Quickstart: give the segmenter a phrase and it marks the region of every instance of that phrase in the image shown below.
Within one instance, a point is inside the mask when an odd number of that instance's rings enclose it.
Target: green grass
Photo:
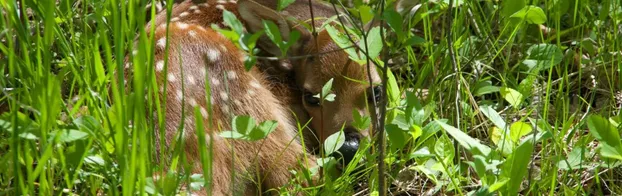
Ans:
[[[417,9],[400,16],[385,17],[389,23],[386,38],[369,36],[371,50],[383,43],[379,59],[387,62],[396,78],[388,109],[386,125],[386,178],[390,193],[400,195],[412,194],[543,195],[622,195],[622,146],[620,142],[622,95],[622,38],[622,7],[618,1],[537,0],[533,1],[512,0],[508,1],[454,1],[450,11],[447,3],[424,3],[413,1]],[[163,172],[163,165],[154,163],[156,139],[155,135],[162,132],[163,119],[149,119],[145,114],[155,111],[162,115],[164,103],[158,100],[153,72],[152,40],[148,39],[150,32],[143,29],[145,18],[156,10],[144,10],[147,1],[88,0],[78,1],[62,0],[56,1],[6,0],[0,2],[0,89],[0,195],[95,195],[99,194],[116,195],[151,194],[156,190],[165,195],[178,192],[184,181],[195,187],[209,183],[209,169],[201,175],[185,174],[180,169],[188,165],[179,145],[172,145],[170,163],[176,172],[168,174],[159,185],[149,178],[153,172]],[[362,151],[357,157],[365,160],[358,169],[351,164],[342,175],[327,172],[318,187],[307,188],[307,192],[340,195],[386,193],[378,189],[377,153]],[[124,57],[135,48],[138,52],[133,61],[133,91],[125,91],[122,73]],[[380,1],[372,0],[367,7],[359,0],[348,3],[354,16],[372,17],[371,10],[381,16]],[[209,167],[209,146],[200,160]],[[327,164],[325,168],[331,172],[335,165]],[[372,148],[368,143],[362,143],[363,149]]]

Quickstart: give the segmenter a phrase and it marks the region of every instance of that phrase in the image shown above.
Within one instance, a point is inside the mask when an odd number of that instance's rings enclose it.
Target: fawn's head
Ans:
[[[293,73],[297,87],[303,92],[302,100],[304,109],[312,120],[310,125],[318,142],[322,142],[330,135],[343,129],[346,137],[346,144],[339,151],[346,156],[345,161],[349,163],[348,156],[353,156],[358,146],[358,141],[363,137],[368,136],[368,129],[360,130],[353,126],[354,112],[375,119],[374,113],[373,100],[379,100],[381,95],[381,80],[374,65],[369,66],[369,73],[366,65],[361,65],[351,60],[346,52],[335,43],[326,30],[319,30],[315,37],[311,31],[295,22],[286,19],[286,16],[279,13],[254,1],[248,0],[238,0],[238,8],[241,18],[245,21],[248,31],[255,32],[263,29],[262,20],[272,21],[277,25],[284,40],[288,40],[291,31],[298,31],[302,34],[300,38],[288,51],[287,56],[292,57],[289,64],[281,64],[281,69]],[[309,14],[309,9],[307,1],[297,2],[288,8],[288,12],[298,16],[297,19],[310,21],[310,18],[299,18]],[[336,95],[333,101],[323,101],[315,95],[320,94],[324,85],[333,78],[331,93]],[[262,49],[276,56],[280,56],[281,52],[271,41],[264,37],[258,44]],[[316,17],[330,15],[332,8],[315,2],[313,7]],[[302,58],[295,57],[306,56]]]

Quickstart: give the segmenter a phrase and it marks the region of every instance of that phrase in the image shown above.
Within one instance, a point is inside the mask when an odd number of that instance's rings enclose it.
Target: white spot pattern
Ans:
[[[157,71],[159,72],[163,70],[164,66],[164,61],[162,60],[160,60],[156,62],[156,71]]]
[[[215,49],[210,48],[209,50],[208,48],[207,55],[210,61],[214,62],[218,60],[219,59],[221,54],[220,51],[219,51]]]

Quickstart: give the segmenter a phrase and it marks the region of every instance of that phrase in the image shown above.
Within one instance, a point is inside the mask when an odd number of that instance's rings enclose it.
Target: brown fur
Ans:
[[[168,147],[173,141],[179,125],[183,122],[186,142],[185,152],[189,162],[196,163],[190,172],[203,173],[199,158],[199,148],[205,148],[198,145],[193,115],[194,107],[200,108],[205,126],[219,127],[220,129],[206,130],[206,134],[213,135],[213,177],[212,192],[215,196],[236,194],[253,195],[265,190],[285,186],[291,176],[289,169],[300,169],[306,153],[299,142],[295,142],[297,129],[293,124],[292,111],[303,123],[313,118],[310,128],[304,136],[311,149],[317,148],[318,144],[331,134],[339,130],[343,124],[350,128],[353,110],[368,116],[367,102],[370,84],[352,82],[346,78],[369,81],[365,67],[349,61],[348,55],[339,49],[325,31],[320,31],[317,36],[291,21],[285,21],[285,16],[289,15],[300,20],[310,20],[309,8],[306,0],[297,1],[280,14],[273,11],[277,0],[260,0],[256,3],[250,0],[222,1],[209,0],[204,4],[196,4],[189,0],[175,5],[172,12],[168,38],[166,35],[166,12],[162,12],[149,24],[156,28],[155,37],[156,80],[161,87],[167,81],[165,120],[165,142]],[[248,72],[244,71],[243,60],[244,54],[229,41],[209,27],[214,23],[222,27],[222,8],[232,12],[243,22],[249,32],[254,32],[261,29],[261,20],[272,20],[278,25],[285,40],[292,29],[302,32],[301,40],[290,49],[289,55],[324,54],[316,56],[315,60],[305,59],[277,62],[264,61]],[[280,124],[263,142],[249,142],[225,139],[216,135],[219,130],[229,130],[232,115],[249,115],[258,121],[275,120]],[[333,91],[337,96],[334,102],[326,102],[321,106],[307,106],[303,98],[304,91],[316,94],[330,78],[334,78]],[[334,15],[332,7],[314,2],[315,17],[328,17]],[[207,77],[211,86],[212,114],[206,114],[208,109],[204,84]],[[167,40],[169,45],[167,76],[161,65],[164,59],[164,44]],[[263,38],[257,45],[275,56],[275,48]],[[304,166],[309,168],[315,166],[315,159],[310,156]],[[379,83],[378,75],[372,65],[372,81]],[[181,119],[183,106],[187,118]],[[365,136],[366,130],[355,130]],[[256,175],[261,178],[258,186]],[[316,27],[322,24],[318,20]],[[126,73],[126,79],[132,76]],[[185,91],[181,88],[183,82]]]
[[[186,1],[174,7],[172,16],[184,22],[171,22],[168,27],[170,36],[166,39],[166,23],[165,12],[160,13],[152,24],[157,27],[155,34],[156,46],[155,50],[156,80],[161,85],[167,80],[165,120],[165,142],[168,146],[174,141],[180,123],[184,123],[184,131],[186,142],[185,151],[188,162],[195,163],[191,173],[202,173],[198,146],[193,115],[193,107],[200,107],[205,126],[219,127],[223,130],[231,130],[230,122],[233,115],[249,115],[257,121],[277,120],[278,128],[263,141],[251,142],[224,139],[218,136],[213,137],[213,178],[212,193],[216,195],[231,195],[232,191],[236,194],[253,195],[262,188],[261,192],[286,185],[291,177],[290,169],[300,169],[299,162],[304,162],[305,151],[296,140],[296,128],[289,122],[292,118],[283,103],[272,94],[264,75],[256,69],[246,72],[243,65],[243,54],[231,42],[215,31],[207,27],[214,23],[219,24],[222,19],[222,11],[215,7],[216,2],[209,1],[210,6],[193,5],[190,1]],[[206,78],[210,79],[213,112],[211,116],[207,114],[205,83]],[[165,40],[168,40],[169,48],[167,76],[161,68],[163,60]],[[224,3],[223,8],[236,13],[235,3]],[[313,157],[308,157],[307,167],[316,166]],[[206,134],[217,134],[218,130],[206,130]],[[181,119],[182,113],[182,106],[185,107],[185,119]],[[182,93],[181,86],[183,81],[185,89]],[[260,185],[255,185],[256,181],[261,181]],[[232,184],[232,177],[236,183]],[[212,121],[207,120],[210,116]]]

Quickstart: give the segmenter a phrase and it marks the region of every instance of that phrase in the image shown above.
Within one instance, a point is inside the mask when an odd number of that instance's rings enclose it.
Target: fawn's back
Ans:
[[[219,195],[229,195],[233,192],[253,195],[271,188],[277,188],[287,184],[291,176],[289,169],[296,169],[302,167],[298,164],[305,155],[305,151],[296,140],[296,128],[289,122],[292,118],[286,107],[270,90],[271,86],[266,80],[266,76],[256,68],[246,71],[243,64],[245,54],[222,35],[210,28],[212,23],[221,25],[224,8],[238,15],[236,1],[210,1],[200,4],[195,4],[190,1],[186,1],[174,6],[170,23],[167,24],[166,12],[162,12],[148,25],[155,25],[155,60],[155,75],[161,97],[166,100],[164,122],[166,148],[156,143],[156,149],[161,150],[168,150],[177,134],[181,132],[185,141],[184,151],[189,163],[194,163],[191,173],[203,173],[199,151],[203,146],[199,146],[195,126],[194,111],[196,107],[201,115],[206,128],[207,140],[213,148],[212,167],[212,183],[212,193]],[[259,122],[275,119],[278,123],[277,128],[263,142],[252,142],[224,139],[216,134],[222,130],[231,130],[231,121],[234,115],[247,115]],[[159,161],[167,162],[168,157],[160,157]],[[310,159],[309,166],[313,166],[314,161]],[[205,91],[208,84],[210,91]],[[156,133],[158,141],[160,136]],[[250,10],[256,9],[251,6]]]

